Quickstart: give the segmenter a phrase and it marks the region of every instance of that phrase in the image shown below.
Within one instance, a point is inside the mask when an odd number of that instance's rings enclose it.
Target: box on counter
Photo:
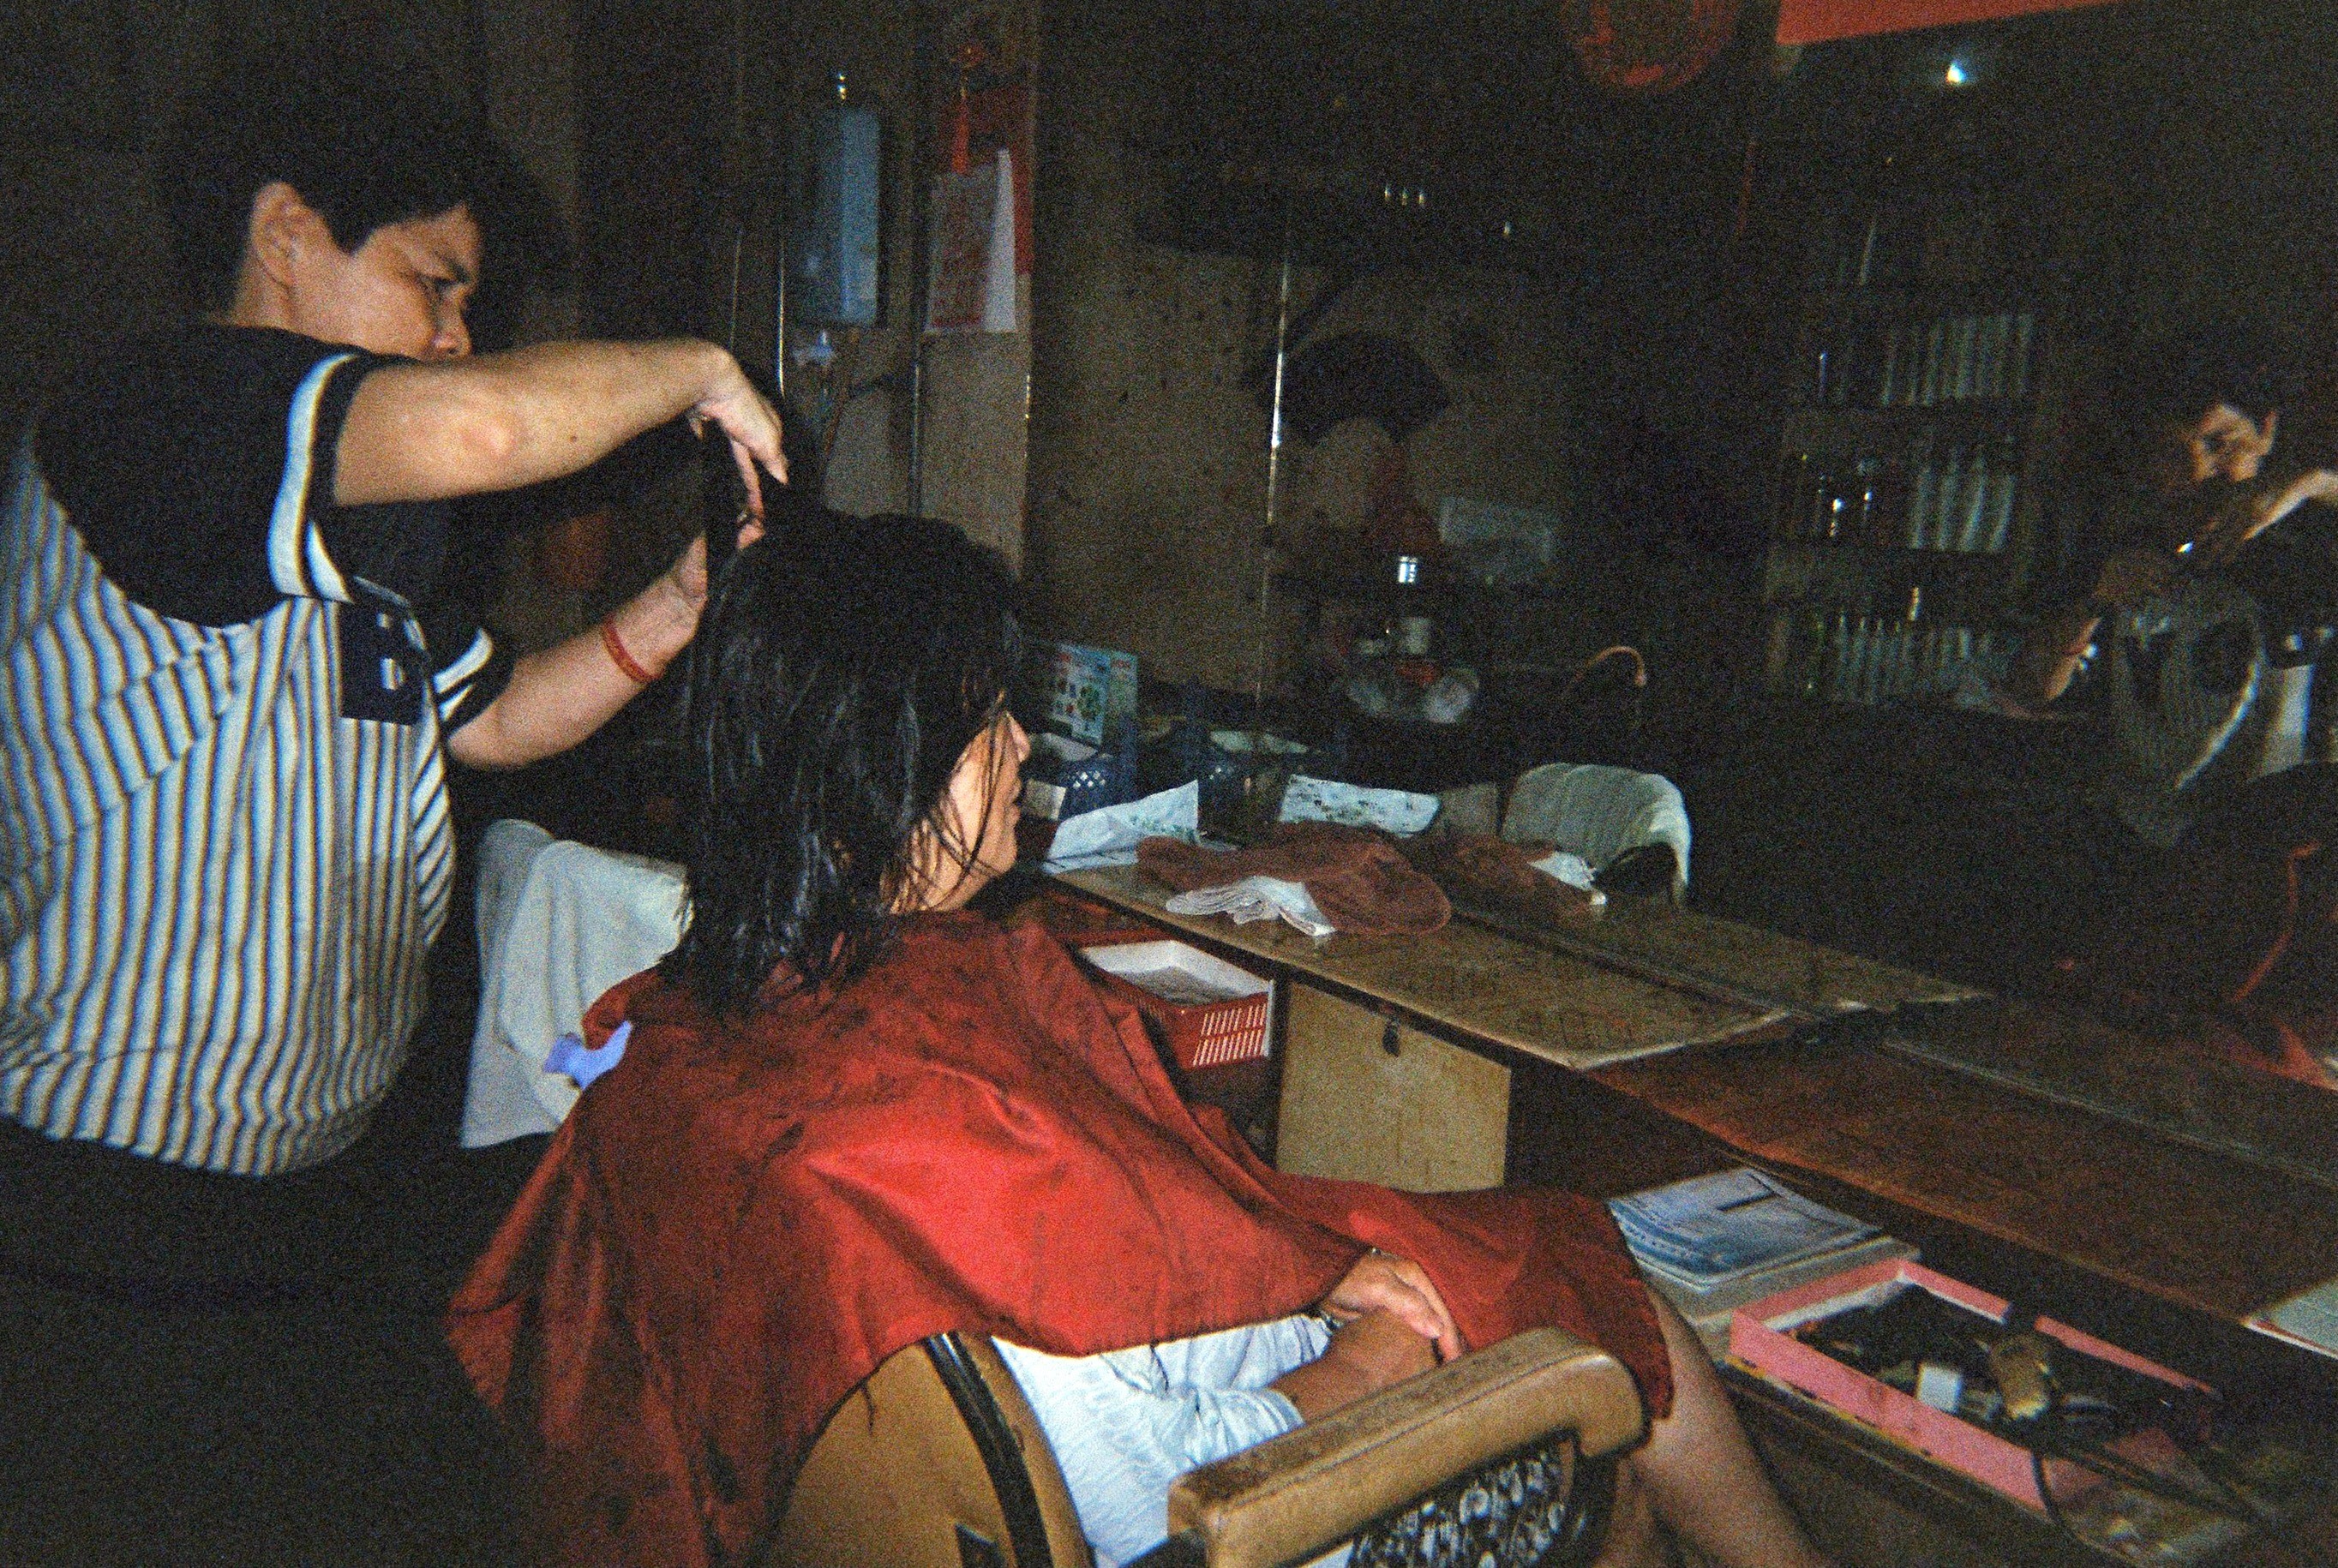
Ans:
[[[1041,729],[1083,744],[1113,751],[1133,750],[1136,736],[1138,701],[1138,663],[1134,653],[1064,642],[1035,644],[1032,677],[1036,685],[1034,710]]]
[[[1271,1036],[1272,982],[1176,940],[1158,940],[1084,947],[1081,955],[1102,974],[1106,984],[1162,1026],[1177,1063],[1187,1070],[1267,1058]]]
[[[1731,1358],[1885,1434],[2032,1509],[2045,1510],[2031,1451],[1998,1433],[1868,1376],[1795,1337],[1795,1329],[1854,1308],[1878,1306],[1900,1292],[1914,1288],[2000,1327],[2010,1318],[2010,1303],[1904,1259],[1867,1265],[1740,1307],[1732,1318],[1728,1347]],[[2039,1317],[2032,1331],[2086,1356],[2202,1397],[2214,1397],[2205,1385],[2068,1326]],[[2057,1502],[2064,1504],[2105,1483],[2095,1473],[2069,1461],[2048,1458],[2042,1471]],[[2166,1432],[2147,1427],[2115,1441],[2113,1450],[2149,1470],[2177,1453]]]

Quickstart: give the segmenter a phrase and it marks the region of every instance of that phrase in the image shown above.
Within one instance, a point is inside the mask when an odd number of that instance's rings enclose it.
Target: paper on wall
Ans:
[[[1010,333],[1018,329],[1014,180],[1010,153],[1001,147],[993,161],[962,172],[943,172],[934,177],[926,334],[963,332]]]

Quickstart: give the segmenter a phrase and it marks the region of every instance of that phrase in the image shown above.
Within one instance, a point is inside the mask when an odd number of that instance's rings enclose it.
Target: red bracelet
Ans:
[[[646,686],[657,680],[656,674],[645,669],[634,659],[622,642],[612,619],[604,619],[599,627],[601,640],[605,650],[618,669],[636,685]]]

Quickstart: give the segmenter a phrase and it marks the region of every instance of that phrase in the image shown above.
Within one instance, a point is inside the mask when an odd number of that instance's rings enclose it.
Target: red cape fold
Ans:
[[[587,1015],[589,1042],[632,1020],[625,1057],[584,1094],[450,1309],[449,1338],[476,1387],[516,1437],[534,1469],[536,1550],[562,1564],[710,1565],[740,1562],[773,1521],[793,1474],[831,1410],[889,1354],[945,1329],[987,1333],[1053,1354],[1088,1354],[1278,1318],[1315,1304],[1369,1245],[1420,1261],[1473,1346],[1552,1323],[1608,1348],[1633,1368],[1655,1413],[1670,1406],[1666,1353],[1645,1289],[1602,1205],[1548,1189],[1431,1195],[1282,1174],[1258,1161],[1220,1113],[1182,1102],[1132,1009],[1101,991],[1043,929],[961,915],[918,916],[872,970],[837,994],[795,998],[745,1021],[712,1022],[680,990],[649,973],[611,990]]]

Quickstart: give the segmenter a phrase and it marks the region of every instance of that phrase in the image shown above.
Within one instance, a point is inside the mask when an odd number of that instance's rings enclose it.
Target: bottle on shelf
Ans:
[[[1989,554],[2002,554],[2009,545],[2017,501],[2020,460],[2019,443],[2011,436],[1999,436],[1995,444],[1996,460],[1991,474],[1989,493],[1986,502],[1986,529],[1982,547]]]

